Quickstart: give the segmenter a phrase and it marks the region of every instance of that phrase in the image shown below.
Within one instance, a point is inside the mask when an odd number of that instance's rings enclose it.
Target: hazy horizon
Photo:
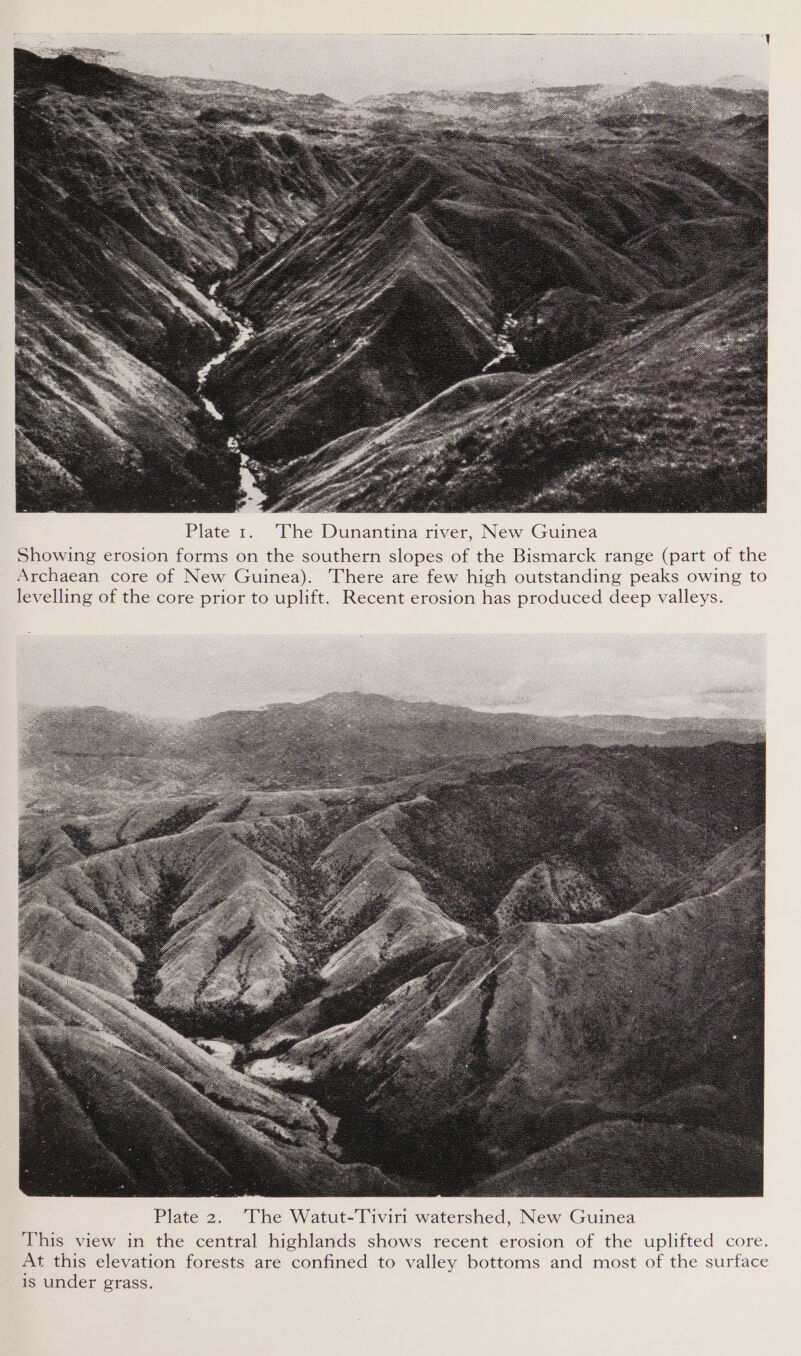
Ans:
[[[228,710],[257,710],[274,704],[307,702],[337,692],[356,692],[412,702],[433,702],[500,714],[512,712],[545,717],[628,716],[662,719],[764,719],[764,637],[751,635],[544,635],[386,636],[31,636],[20,639],[18,651],[19,702],[42,707],[98,707],[159,719],[194,719]]]
[[[634,85],[655,81],[671,84],[712,85],[732,78],[765,89],[768,76],[768,45],[763,34],[521,34],[499,33],[447,34],[110,34],[18,34],[14,42],[43,56],[71,50],[88,57],[94,52],[105,64],[137,74],[231,81],[294,93],[327,95],[348,102],[372,95],[440,90],[509,92],[537,87],[593,84]]]

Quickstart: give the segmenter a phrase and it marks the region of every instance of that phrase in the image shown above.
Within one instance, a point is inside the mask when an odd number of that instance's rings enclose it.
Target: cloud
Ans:
[[[519,710],[542,715],[611,714],[761,716],[763,705],[764,642],[759,636],[591,634],[565,635],[546,633],[534,635],[451,635],[319,636],[27,637],[20,642],[20,691],[24,700],[42,705],[98,705],[156,715],[205,715],[225,709],[252,709],[283,701],[304,701],[331,691],[375,692],[411,701],[432,701],[487,710]]]
[[[118,49],[111,49],[77,46],[70,47],[58,47],[48,48],[43,51],[41,55],[52,56],[65,55],[74,57],[91,64],[101,64],[108,58],[113,58],[122,55]]]
[[[737,686],[719,687],[701,689],[699,696],[722,696],[751,694],[761,692],[762,688],[755,685],[741,685]]]

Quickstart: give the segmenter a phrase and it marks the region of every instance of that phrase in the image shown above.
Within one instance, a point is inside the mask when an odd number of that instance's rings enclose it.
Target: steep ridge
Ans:
[[[375,787],[176,798],[36,830],[34,819],[23,844],[27,881],[20,893],[22,957],[68,997],[76,990],[166,1033],[190,1033],[266,1089],[300,1087],[341,1120],[335,1139],[345,1156],[380,1163],[400,1178],[458,1190],[509,1164],[524,1163],[596,1122],[681,1123],[750,1141],[759,1137],[761,1035],[762,748],[719,743],[697,748],[544,748]],[[117,1108],[119,1079],[131,1079],[161,1106],[184,1106],[185,1090],[107,1047],[121,1035],[104,1010],[100,1034],[35,1033],[59,1084],[66,1078],[85,1110],[93,1081],[108,1082],[110,1104]],[[753,1147],[724,1154],[721,1173],[733,1190],[753,1181]],[[651,1142],[623,1127],[620,1163]],[[681,1187],[675,1143],[667,1132],[662,1157]],[[203,1100],[217,1095],[192,1077],[201,1100],[192,1107],[205,1128]],[[586,1169],[586,1141],[580,1141],[576,1172]],[[184,1061],[196,1047],[177,1036]],[[205,1054],[203,1069],[225,1067]]]
[[[285,865],[299,849],[317,858],[326,891],[334,868],[337,891],[366,860],[354,834],[342,838],[343,867],[319,854],[337,837],[358,826],[359,842],[391,844],[398,857],[430,860],[441,873],[456,872],[455,893],[463,895],[470,872],[483,890],[490,879],[501,895],[525,869],[563,851],[595,876],[605,872],[616,899],[631,905],[649,889],[647,861],[682,863],[682,852],[698,862],[762,820],[764,753],[756,728],[747,743],[725,742],[719,730],[708,745],[661,747],[545,747],[487,758],[446,761],[444,767],[378,783],[326,789],[287,791],[202,792],[143,800],[134,785],[116,811],[75,813],[72,790],[67,792],[66,811],[31,814],[23,820],[21,875],[26,879],[39,875],[50,850],[66,851],[64,836],[81,858],[134,843],[173,837],[188,829],[195,841],[227,824],[235,835],[254,834],[251,841]],[[88,790],[89,804],[105,796],[103,770],[98,788]],[[699,794],[705,799],[705,817],[699,818]]]
[[[42,874],[51,853],[66,852],[65,839],[71,846],[70,862],[118,847],[183,833],[185,829],[227,825],[244,841],[258,842],[260,852],[268,848],[282,861],[287,851],[301,852],[307,840],[317,842],[325,826],[346,825],[384,804],[409,793],[416,779],[371,786],[298,791],[252,792],[158,796],[141,803],[139,787],[120,808],[103,814],[72,813],[70,804],[60,813],[33,813],[22,818],[20,833],[20,876],[23,881]]]
[[[228,82],[136,77],[66,55],[47,60],[19,51],[15,69],[18,326],[18,500],[21,510],[234,509],[241,486],[227,439],[236,438],[258,507],[412,509],[423,507],[755,508],[764,494],[765,92],[651,85],[629,90],[590,86],[503,94],[415,92],[345,106],[323,95],[289,95]],[[522,375],[572,358],[577,351],[598,355],[578,375],[558,373],[551,394]],[[199,401],[197,373],[232,341],[245,313],[258,331],[210,371]],[[654,360],[638,379],[636,421],[627,402],[629,370],[653,347]],[[233,310],[227,311],[206,294],[214,281]],[[547,402],[568,383],[555,421]],[[725,371],[715,382],[710,359],[722,351]]]
[[[648,914],[671,906],[684,898],[700,897],[714,892],[733,879],[752,871],[764,871],[765,857],[765,826],[757,826],[751,832],[736,840],[731,847],[719,854],[698,873],[691,872],[683,875],[662,888],[649,894],[636,905],[633,912]]]
[[[204,293],[205,284],[234,267],[252,248],[266,248],[280,233],[303,222],[352,175],[331,151],[319,158],[296,137],[287,141],[204,120],[179,92],[67,56],[45,59],[18,51],[15,62],[16,229],[18,349],[19,508],[31,510],[175,510],[232,508],[236,499],[237,473],[220,435],[194,398],[197,368],[233,334],[230,325]]]
[[[67,866],[51,868],[52,837],[36,834],[35,818],[23,843],[28,883],[23,886],[21,937],[25,954],[167,1012],[173,1022],[250,1026],[312,983],[329,996],[456,940],[490,935],[518,918],[591,919],[617,913],[653,890],[679,888],[671,883],[688,861],[699,863],[761,816],[762,757],[758,747],[717,745],[694,750],[544,749],[411,786],[393,783],[352,793],[266,794],[171,804],[174,832],[156,836],[169,822],[162,803],[120,816],[50,824],[57,853],[71,842],[75,856]]]
[[[565,1138],[586,1122],[627,1119],[684,1120],[688,1098],[675,1093],[695,1085],[712,1085],[716,1120],[725,1106],[725,1129],[757,1140],[761,1123],[762,871],[729,859],[728,882],[706,896],[688,899],[645,917],[633,911],[599,923],[517,925],[493,942],[404,985],[361,1020],[300,1041],[288,1057],[312,1070],[311,1084],[345,1113],[344,1139],[409,1174],[433,1163],[447,1173],[456,1137],[472,1145],[471,1172]],[[585,1169],[584,1191],[596,1195],[590,1168]]]
[[[301,981],[302,911],[286,874],[221,827],[193,831],[110,850],[45,876],[25,887],[21,897],[21,948],[24,955],[129,998],[177,1023],[224,1026],[268,1013]]]
[[[443,510],[643,511],[658,506],[676,511],[747,510],[765,502],[764,421],[766,381],[766,329],[764,284],[752,270],[751,277],[654,317],[643,311],[640,324],[628,334],[606,338],[587,351],[529,377],[511,373],[473,378],[404,417],[375,428],[367,428],[286,466],[275,510]]]
[[[261,331],[258,339],[215,373],[217,397],[234,416],[249,452],[267,459],[308,452],[347,431],[412,409],[461,377],[479,372],[495,353],[496,317],[536,287],[532,271],[542,280],[601,286],[614,295],[629,298],[647,291],[647,277],[593,237],[583,237],[570,208],[518,150],[482,147],[482,157],[467,144],[394,154],[354,191],[335,204],[284,249],[251,266],[226,289],[226,295],[253,318]],[[293,423],[280,410],[287,398],[294,405]],[[477,335],[471,345],[465,324]]]
[[[287,297],[270,324],[246,348],[216,369],[211,388],[218,403],[233,418],[251,455],[265,457],[273,450],[284,456],[303,454],[363,423],[378,422],[425,401],[445,386],[482,368],[495,353],[493,308],[490,295],[473,268],[439,240],[420,215],[422,193],[434,191],[436,175],[421,164],[419,185],[390,174],[367,182],[358,201],[364,210],[354,217],[351,206],[333,210],[332,217],[304,235],[272,269],[245,276],[224,293],[234,304],[254,317],[260,293]],[[321,249],[316,239],[342,235],[338,212],[347,217],[347,247]],[[396,206],[396,195],[406,190],[408,201]],[[380,190],[388,180],[390,192]]]
[[[21,1188],[29,1194],[65,1195],[330,1194],[395,1194],[395,1185],[373,1168],[339,1165],[330,1155],[324,1118],[309,1099],[285,1096],[226,1068],[165,1025],[131,1005],[79,980],[63,978],[38,965],[24,964],[21,977]]]
[[[443,410],[429,400],[458,380],[451,361],[454,331],[445,298],[460,289],[462,310],[500,352],[499,328],[504,314],[522,317],[543,297],[567,292],[607,313],[604,327],[619,338],[634,329],[641,352],[660,342],[685,375],[703,379],[706,356],[740,319],[711,301],[698,322],[697,352],[650,318],[682,308],[682,291],[699,286],[708,298],[764,263],[765,197],[761,152],[727,125],[674,129],[674,135],[593,148],[567,139],[557,153],[533,139],[477,144],[461,135],[396,151],[288,244],[253,262],[228,285],[227,296],[254,318],[259,332],[253,342],[215,372],[216,398],[235,419],[247,450],[279,471],[274,508],[430,508],[421,495],[437,496],[460,469],[418,438],[419,466],[409,457],[389,462],[372,454],[375,438],[393,440],[394,425],[385,421],[428,405],[427,417],[441,418]],[[396,326],[396,292],[386,282],[400,270],[425,282],[416,295],[407,295],[410,325]],[[595,377],[607,405],[625,392],[623,366],[601,362]],[[499,506],[497,477],[488,473],[487,498],[453,507]],[[593,347],[598,328],[576,329],[572,349]],[[520,494],[539,488],[524,479],[512,489],[515,508],[528,506]],[[391,326],[393,363],[388,369],[380,335]],[[756,327],[765,289],[758,275],[753,285]],[[485,365],[474,356],[467,377],[472,383]],[[495,404],[499,386],[486,383],[485,399]],[[467,395],[455,425],[470,419]],[[735,430],[726,429],[727,452],[736,447]],[[318,475],[332,460],[340,473]],[[468,387],[474,401],[483,387]]]

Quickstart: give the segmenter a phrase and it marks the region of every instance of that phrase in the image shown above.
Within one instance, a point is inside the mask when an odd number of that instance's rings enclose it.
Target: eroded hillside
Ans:
[[[671,1194],[757,1191],[761,1129],[762,745],[714,743],[698,747],[551,747],[495,756],[375,785],[157,797],[104,812],[29,814],[21,825],[20,937],[26,977],[25,1029],[33,1042],[24,1118],[28,1190],[69,1190],[82,1175],[80,1144],[93,1144],[104,1190],[185,1192],[256,1190],[303,1194],[478,1190],[495,1173],[490,1191],[613,1192],[628,1166],[631,1194]],[[140,1089],[146,1111],[141,1151],[126,1147],[124,1084]],[[189,1155],[172,1148],[176,1119],[196,1145]],[[55,1118],[61,1128],[51,1144],[41,1130]],[[197,1167],[213,1140],[213,1165]],[[163,1132],[168,1152],[153,1149]]]
[[[650,85],[628,90],[589,86],[512,95],[414,93],[351,104],[209,80],[147,80],[64,56],[47,60],[22,52],[16,66],[19,502],[21,509],[230,509],[237,505],[244,456],[267,509],[352,510],[471,509],[736,510],[761,508],[765,493],[766,99],[764,92]],[[199,382],[199,372],[238,335],[237,346]]]
[[[699,481],[714,474],[714,455],[739,458],[743,437],[757,466],[764,451],[759,440],[764,401],[764,210],[759,149],[727,127],[708,132],[700,155],[697,128],[666,138],[624,139],[612,148],[568,142],[556,151],[533,140],[477,145],[467,138],[396,152],[352,192],[342,197],[291,242],[239,273],[225,294],[257,324],[254,341],[215,371],[215,398],[231,413],[247,450],[282,473],[280,507],[331,509],[525,508],[573,464],[618,458],[653,504],[653,484],[642,484],[680,443]],[[520,333],[533,307],[537,341],[499,359],[503,317],[518,316]],[[481,377],[482,370],[498,366],[548,371],[548,379]],[[566,296],[575,309],[595,307],[596,323],[580,325],[566,315]],[[610,502],[600,505],[577,498],[569,507],[625,507],[605,470]],[[562,364],[584,348],[592,351],[580,363]],[[676,483],[676,498],[687,499],[687,485]],[[432,398],[448,389],[442,407]]]
[[[49,59],[18,51],[15,70],[16,239],[18,350],[19,506],[26,509],[147,510],[229,509],[235,506],[239,472],[218,429],[197,398],[197,373],[202,363],[233,338],[233,324],[208,295],[209,285],[247,256],[304,222],[354,177],[340,154],[313,151],[287,132],[258,130],[243,136],[241,118],[232,126],[215,118],[212,86],[201,106],[171,82],[148,82],[67,56]],[[245,116],[251,120],[274,106],[263,91],[251,91]]]

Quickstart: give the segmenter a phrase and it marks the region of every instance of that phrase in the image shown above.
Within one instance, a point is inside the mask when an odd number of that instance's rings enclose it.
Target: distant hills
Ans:
[[[457,126],[463,120],[479,115],[491,123],[496,122],[520,133],[544,119],[572,115],[588,125],[612,117],[664,115],[673,119],[728,119],[738,114],[759,115],[766,113],[766,89],[752,87],[741,77],[734,76],[711,85],[679,85],[655,81],[638,84],[579,84],[553,87],[529,85],[519,89],[496,92],[475,90],[407,91],[387,95],[367,96],[359,101],[360,107],[410,120],[421,114],[450,118]]]
[[[653,719],[625,716],[555,718],[513,713],[494,714],[430,702],[420,703],[355,692],[330,694],[307,702],[278,704],[251,711],[229,711],[192,721],[151,720],[102,708],[23,708],[21,714],[22,764],[33,803],[51,805],[63,795],[131,793],[131,788],[158,787],[181,791],[202,786],[238,785],[247,788],[336,786],[385,781],[451,765],[460,768],[472,761],[542,746],[616,745],[695,746],[721,741],[750,743],[765,737],[759,721],[719,719]]]

